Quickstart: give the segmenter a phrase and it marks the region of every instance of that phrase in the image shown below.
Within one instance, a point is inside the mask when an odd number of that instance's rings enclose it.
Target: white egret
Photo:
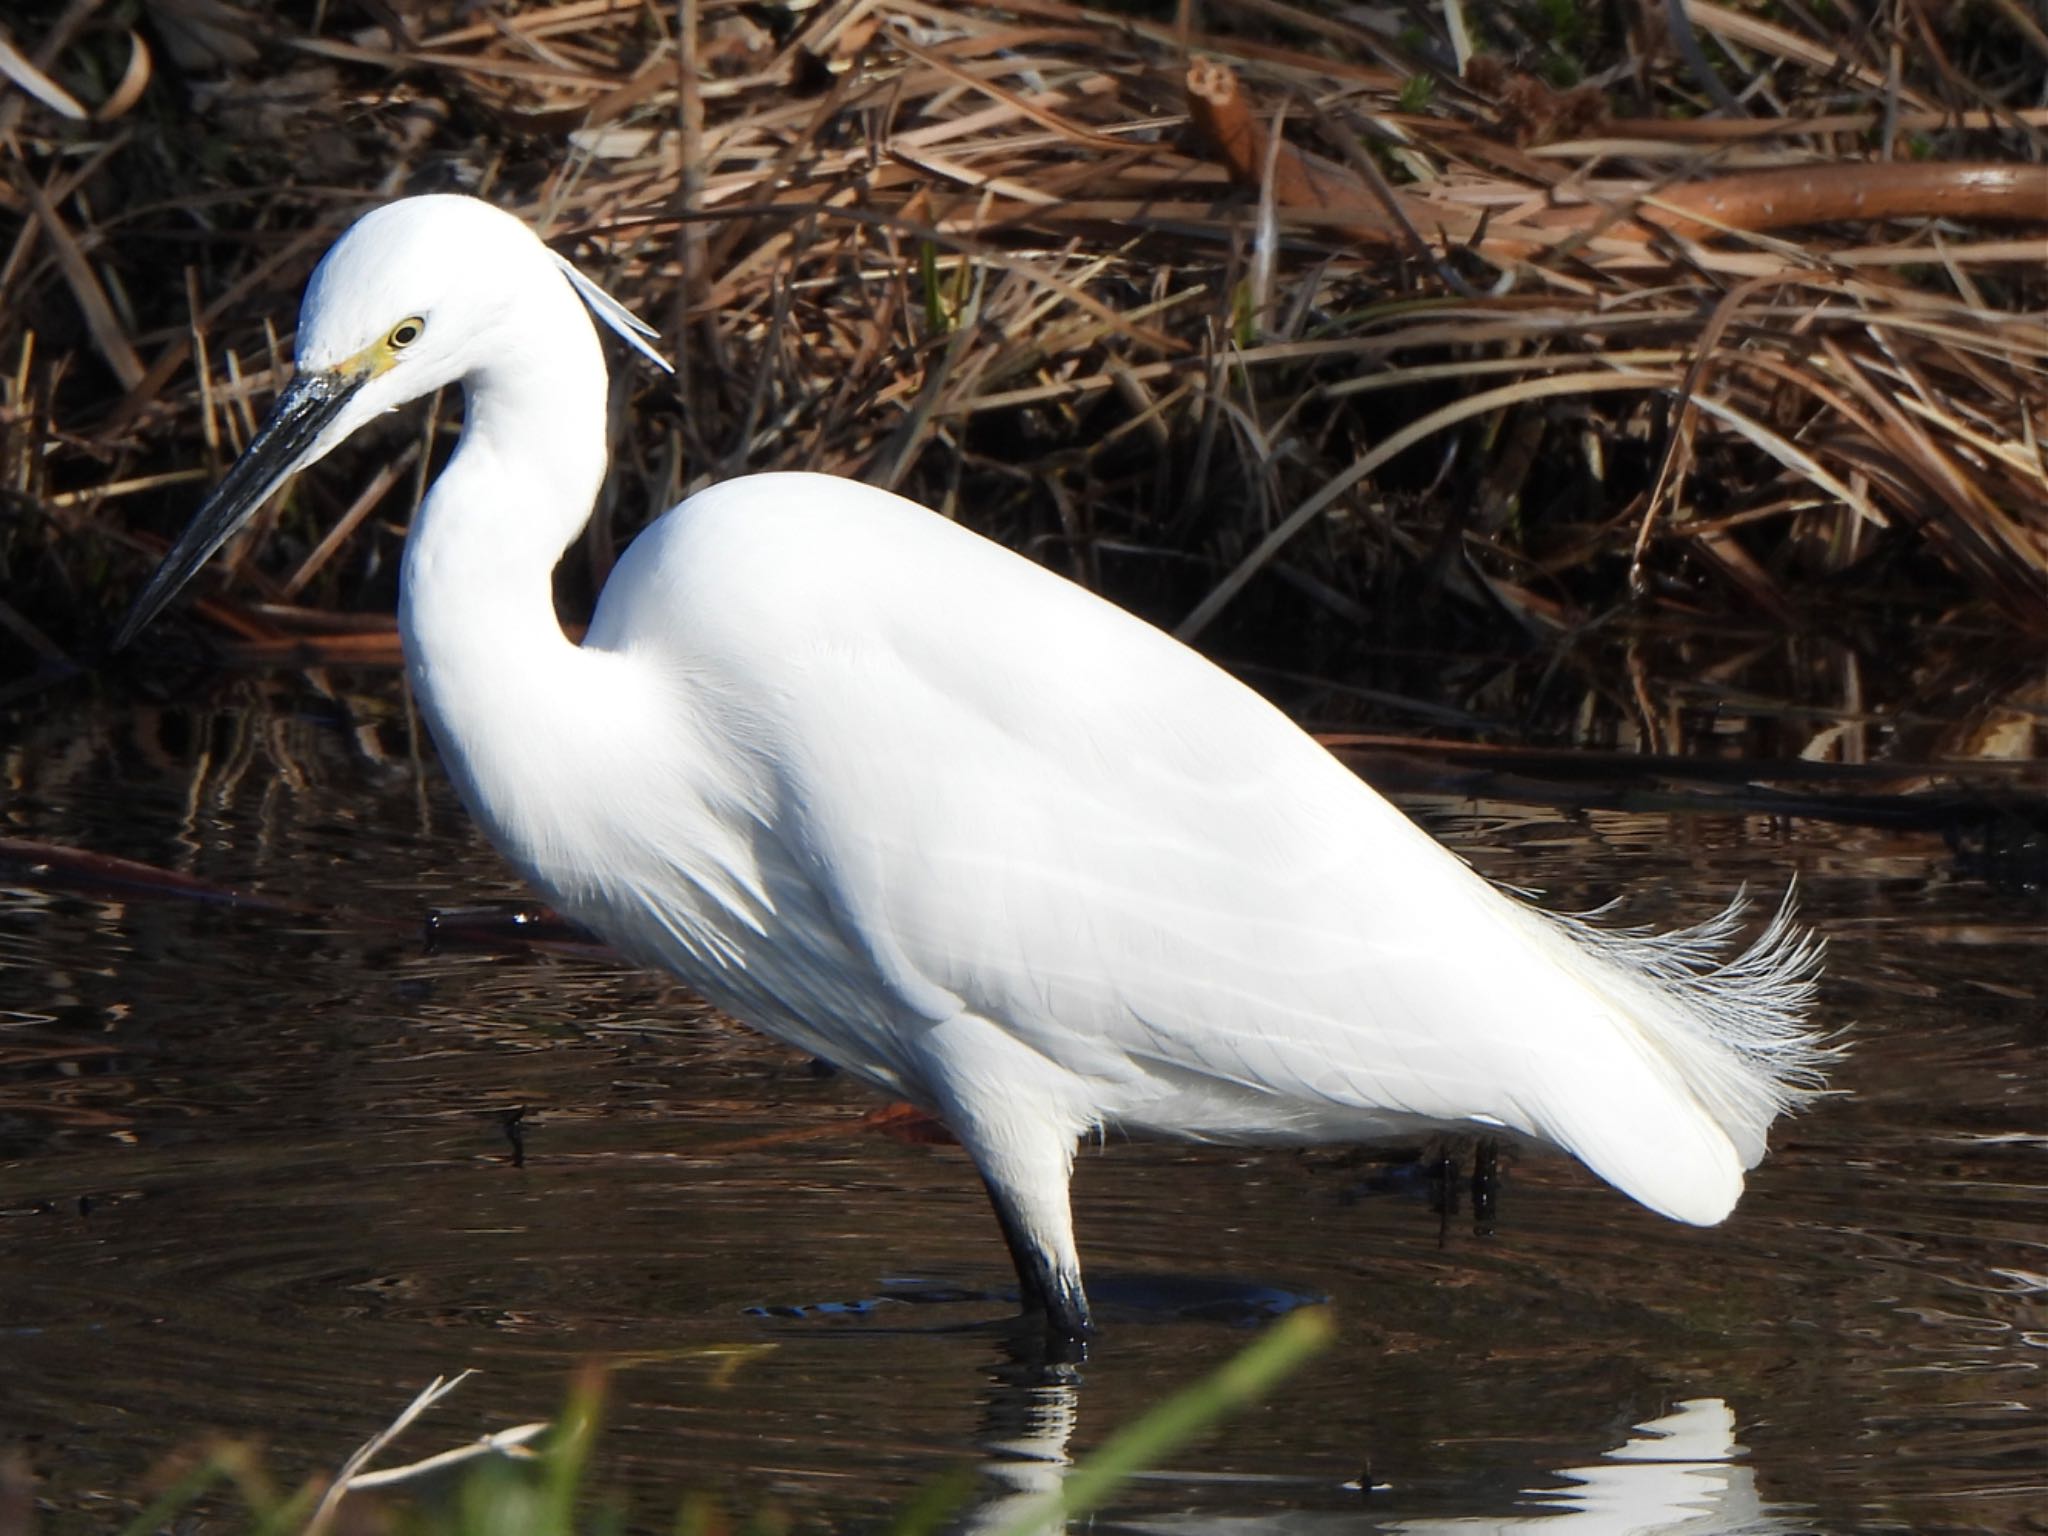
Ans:
[[[551,570],[588,519],[606,466],[606,368],[590,312],[644,351],[646,329],[511,216],[465,197],[430,195],[372,210],[343,235],[314,272],[299,319],[295,380],[138,598],[119,638],[130,639],[278,485],[377,415],[454,382],[465,388],[465,427],[405,542],[400,621],[410,682],[461,796],[501,852],[561,910],[753,1026],[940,1115],[981,1171],[1031,1308],[1059,1335],[1080,1336],[1089,1322],[1068,1203],[1077,1140],[1107,1128],[1254,1144],[1362,1140],[1448,1127],[1512,1133],[1563,1148],[1635,1200],[1679,1221],[1712,1225],[1728,1215],[1777,1115],[1818,1088],[1827,1050],[1805,1026],[1817,951],[1781,914],[1748,949],[1732,953],[1737,910],[1662,937],[1600,930],[1506,895],[1440,847],[1262,698],[1162,632],[1019,556],[887,491],[819,474],[762,473],[707,488],[651,523],[617,563],[581,646],[564,636],[552,603]]]

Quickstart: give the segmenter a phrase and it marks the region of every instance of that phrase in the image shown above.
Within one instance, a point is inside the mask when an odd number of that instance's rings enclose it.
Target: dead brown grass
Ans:
[[[1628,35],[1546,39],[1539,6],[1488,8],[1487,48],[1463,57],[1464,7],[1418,6],[1396,34],[1277,0],[1109,10],[1036,0],[1002,6],[832,0],[788,13],[712,1],[573,0],[559,5],[245,9],[216,0],[154,0],[133,32],[84,3],[18,27],[0,125],[8,151],[0,299],[7,628],[46,661],[103,624],[155,546],[248,433],[285,369],[297,289],[322,247],[365,204],[407,191],[461,186],[519,210],[664,329],[680,380],[624,372],[622,474],[587,543],[597,576],[632,527],[701,483],[750,469],[808,466],[895,485],[1197,635],[1215,621],[1355,624],[1392,611],[1555,634],[1633,607],[1804,624],[1841,605],[2048,632],[2048,108],[2048,40],[2020,7],[1902,4],[1861,26],[1710,3],[1645,9]],[[392,551],[433,456],[433,440],[373,450],[302,495],[242,551],[232,610],[244,635],[300,631],[315,610],[387,603]]]

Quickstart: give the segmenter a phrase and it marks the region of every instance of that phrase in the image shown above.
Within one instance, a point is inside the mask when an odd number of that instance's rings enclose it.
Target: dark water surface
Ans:
[[[1670,923],[1798,875],[1804,911],[1830,943],[1823,1022],[1855,1030],[1839,1097],[1784,1128],[1733,1220],[1706,1232],[1662,1222],[1559,1159],[1512,1159],[1493,1231],[1432,1211],[1423,1182],[1354,1152],[1270,1153],[1115,1143],[1083,1154],[1075,1187],[1081,1242],[1107,1327],[1077,1381],[1045,1385],[1006,1351],[1008,1261],[963,1154],[874,1128],[869,1094],[719,1020],[664,980],[569,952],[502,954],[422,944],[426,910],[524,894],[465,821],[434,764],[416,764],[393,683],[235,679],[210,709],[145,709],[125,695],[50,697],[4,724],[5,834],[138,859],[280,904],[243,908],[0,872],[0,1441],[32,1469],[51,1533],[113,1529],[145,1496],[151,1467],[210,1432],[260,1441],[280,1477],[333,1468],[437,1372],[482,1371],[402,1443],[421,1455],[553,1410],[579,1361],[613,1366],[599,1485],[621,1489],[640,1528],[664,1529],[684,1490],[706,1491],[740,1514],[774,1504],[805,1529],[872,1526],[949,1471],[971,1470],[977,1524],[1243,1345],[1260,1299],[1329,1298],[1339,1342],[1272,1399],[1121,1493],[1096,1527],[1116,1530],[1685,1532],[2043,1530],[2048,1501],[2048,1155],[2041,1076],[2048,930],[2038,890],[1984,884],[1935,835],[1737,816],[1592,813],[1434,799],[1410,807],[1486,870],[1580,908],[1628,892],[1631,920]],[[516,1166],[503,1115],[518,1108],[526,1158]]]

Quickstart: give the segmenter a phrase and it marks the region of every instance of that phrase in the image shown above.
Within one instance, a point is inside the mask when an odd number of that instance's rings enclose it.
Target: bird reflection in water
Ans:
[[[1718,1397],[1681,1401],[1669,1413],[1636,1425],[1636,1433],[1588,1464],[1563,1467],[1524,1490],[1506,1509],[1404,1518],[1399,1474],[1367,1490],[1353,1482],[1361,1506],[1352,1510],[1304,1509],[1241,1516],[1204,1512],[1114,1521],[1117,1531],[1170,1536],[1331,1536],[1346,1532],[1538,1536],[1786,1536],[1811,1525],[1767,1508],[1757,1491],[1754,1470],[1743,1463],[1734,1410]],[[1050,1533],[1068,1528],[1057,1502],[1070,1466],[1069,1441],[1078,1422],[1078,1385],[1041,1380],[1007,1388],[989,1400],[983,1444],[988,1495],[955,1529],[972,1533],[1029,1530]],[[1189,1488],[1214,1480],[1199,1473],[1183,1473],[1171,1480]]]

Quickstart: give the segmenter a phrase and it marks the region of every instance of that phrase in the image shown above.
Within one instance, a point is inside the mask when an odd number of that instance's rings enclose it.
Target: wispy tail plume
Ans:
[[[1697,924],[1662,933],[1640,928],[1605,928],[1581,916],[1545,916],[1607,974],[1606,990],[1627,999],[1648,1042],[1670,1059],[1686,1086],[1727,1136],[1745,1169],[1763,1157],[1768,1126],[1779,1116],[1826,1091],[1826,1068],[1842,1055],[1841,1047],[1809,1023],[1824,951],[1824,942],[1794,920],[1795,892],[1789,888],[1780,908],[1753,942],[1731,954],[1751,903],[1744,890],[1723,911]]]

